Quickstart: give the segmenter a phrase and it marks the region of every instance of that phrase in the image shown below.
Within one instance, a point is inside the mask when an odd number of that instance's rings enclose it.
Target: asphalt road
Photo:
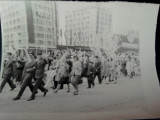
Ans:
[[[148,118],[156,117],[144,111],[145,103],[145,98],[143,92],[142,85],[140,77],[136,77],[131,79],[123,77],[119,79],[117,84],[112,83],[107,85],[104,80],[102,84],[98,84],[97,80],[94,82],[96,83],[95,88],[87,89],[87,83],[85,79],[83,84],[79,86],[79,91],[80,89],[79,95],[75,96],[73,94],[74,89],[71,85],[71,92],[67,94],[67,87],[68,86],[64,85],[64,89],[59,91],[58,93],[54,93],[51,88],[46,96],[47,97],[42,97],[43,94],[40,90],[34,101],[27,101],[31,94],[31,93],[28,87],[23,95],[21,99],[17,101],[12,100],[17,94],[20,88],[18,87],[13,91],[9,91],[10,88],[6,85],[3,92],[0,95],[0,120],[31,120],[29,119],[38,120],[48,120],[52,119],[61,120],[95,120],[118,119]],[[50,86],[47,87],[50,88]]]

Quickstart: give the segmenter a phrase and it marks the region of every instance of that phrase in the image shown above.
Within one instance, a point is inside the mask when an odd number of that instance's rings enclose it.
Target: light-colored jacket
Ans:
[[[82,71],[82,63],[79,61],[74,61],[73,64],[71,75],[81,75]]]

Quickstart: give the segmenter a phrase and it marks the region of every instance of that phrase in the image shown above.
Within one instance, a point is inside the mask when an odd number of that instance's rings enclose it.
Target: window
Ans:
[[[19,36],[21,36],[21,33],[18,33]]]
[[[16,11],[16,15],[20,14],[19,13],[19,11]]]
[[[21,44],[21,40],[19,40],[19,44]]]
[[[20,24],[17,28],[20,29],[21,29],[21,28]]]
[[[17,20],[18,24],[20,22],[20,18],[18,18]]]
[[[48,41],[48,45],[51,45],[51,41]]]

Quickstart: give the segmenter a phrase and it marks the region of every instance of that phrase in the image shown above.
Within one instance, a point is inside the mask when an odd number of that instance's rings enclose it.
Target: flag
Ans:
[[[79,31],[79,41],[81,41],[81,33]]]
[[[72,30],[70,30],[70,45],[72,45]]]
[[[61,39],[62,37],[62,29],[61,27],[60,33]]]

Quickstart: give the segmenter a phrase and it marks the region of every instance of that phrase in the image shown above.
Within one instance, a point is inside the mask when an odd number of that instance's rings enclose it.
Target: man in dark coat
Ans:
[[[100,85],[102,83],[101,72],[101,63],[98,56],[95,56],[96,62],[95,60],[94,71],[94,81],[97,75],[99,83]]]
[[[87,73],[88,87],[89,88],[91,88],[91,84],[94,88],[95,83],[94,85],[94,77],[93,73],[94,71],[93,62],[90,61],[88,66]]]
[[[33,53],[29,53],[29,57],[25,62],[24,69],[22,77],[23,81],[22,79],[22,84],[20,90],[18,94],[13,100],[19,100],[21,97],[27,86],[30,88],[31,92],[33,92],[32,77],[33,79],[34,72],[36,67],[35,66],[35,62]]]
[[[11,79],[11,77],[14,77],[14,73],[13,75],[14,71],[15,61],[13,59],[12,53],[10,52],[7,53],[8,57],[8,60],[5,64],[3,71],[2,78],[3,78],[2,81],[0,88],[0,93],[1,93],[6,83],[8,83],[11,88],[11,90],[15,89],[16,87],[16,86]]]
[[[27,100],[30,101],[35,99],[35,95],[37,91],[37,90],[39,87],[42,91],[43,89],[44,95],[42,96],[45,96],[48,91],[42,84],[45,70],[45,67],[47,63],[47,61],[43,56],[42,58],[42,53],[38,53],[37,58],[38,56],[38,61],[36,61],[36,63],[35,76],[36,80],[35,85],[33,89],[33,91],[31,97]]]

